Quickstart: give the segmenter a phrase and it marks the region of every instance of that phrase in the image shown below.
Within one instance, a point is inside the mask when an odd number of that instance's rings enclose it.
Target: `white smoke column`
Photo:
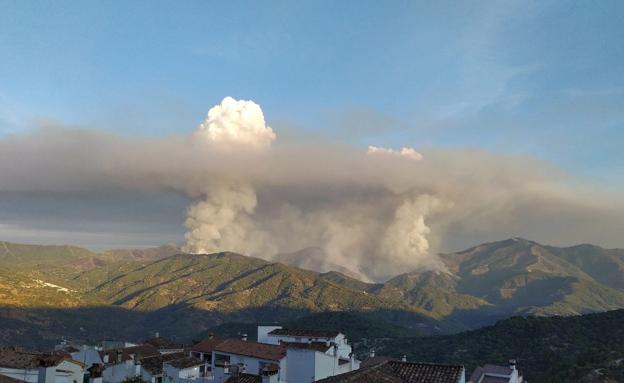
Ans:
[[[185,225],[188,230],[185,235],[186,243],[183,250],[190,253],[208,253],[222,251],[233,251],[242,252],[246,249],[240,248],[246,241],[250,225],[248,216],[253,213],[257,203],[256,195],[253,189],[246,185],[232,185],[222,184],[212,188],[208,193],[205,200],[197,202],[188,208]]]
[[[185,235],[186,243],[184,250],[191,253],[204,253],[220,251],[232,251],[248,253],[252,242],[250,238],[253,227],[250,217],[257,204],[257,197],[254,189],[249,184],[221,180],[216,176],[206,190],[206,199],[195,203],[188,209],[185,224],[187,231]],[[239,149],[268,150],[276,136],[272,129],[266,125],[263,113],[259,105],[252,101],[238,100],[226,96],[220,103],[209,110],[207,117],[197,128],[196,135],[210,145],[207,149],[217,148],[222,150]]]
[[[230,148],[233,146],[244,146],[250,148],[261,149],[270,147],[272,143],[276,138],[276,135],[270,127],[266,125],[263,113],[259,105],[252,101],[240,100],[236,100],[230,97],[225,97],[220,104],[215,106],[210,109],[205,120],[197,127],[197,134],[202,137],[208,142],[216,144],[220,148]]]
[[[433,261],[438,258],[430,256],[430,245],[428,237],[432,231],[425,220],[432,213],[442,207],[442,202],[437,198],[428,194],[424,194],[404,201],[396,210],[393,221],[388,227],[380,244],[380,253],[383,255],[382,259],[393,259],[393,264],[387,266],[387,272],[395,271],[402,266],[409,267],[434,267]]]
[[[368,155],[376,155],[397,157],[401,157],[412,160],[417,161],[422,160],[423,158],[422,154],[418,152],[413,148],[405,147],[399,150],[374,146],[369,146],[367,152]]]

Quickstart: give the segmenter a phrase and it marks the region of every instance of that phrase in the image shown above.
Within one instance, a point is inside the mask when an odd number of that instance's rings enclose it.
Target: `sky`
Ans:
[[[428,1],[229,1],[225,2],[203,1],[63,1],[45,2],[0,0],[0,139],[23,135],[49,125],[95,130],[121,136],[159,139],[193,133],[211,108],[227,96],[256,102],[282,141],[292,139],[335,143],[365,150],[369,146],[412,147],[418,150],[478,150],[533,159],[557,169],[578,184],[613,194],[623,191],[624,161],[620,148],[624,138],[624,7],[623,1],[578,2],[574,1]],[[43,204],[42,210],[68,211],[63,206],[80,204],[66,194],[37,198],[41,190],[6,191],[0,199],[0,223],[13,239],[33,240],[41,225],[54,238],[34,207]],[[186,197],[172,197],[156,219],[143,212],[134,214],[123,208],[109,210],[110,221],[131,224],[138,215],[145,232],[124,243],[137,245],[180,240]],[[115,206],[116,193],[101,193],[103,205]],[[108,242],[81,238],[77,242],[106,247]],[[89,237],[99,235],[98,224],[89,228]],[[28,221],[39,228],[19,229]],[[137,197],[136,211],[146,200]],[[150,196],[157,201],[164,196]]]

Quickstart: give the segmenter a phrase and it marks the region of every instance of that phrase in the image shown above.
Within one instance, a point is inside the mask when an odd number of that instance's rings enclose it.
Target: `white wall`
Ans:
[[[288,349],[287,354],[287,361],[288,369],[286,379],[288,382],[307,383],[314,381],[316,376],[315,367],[315,352],[309,350],[295,349]]]
[[[81,367],[73,363],[65,361],[60,364],[58,368],[61,369],[70,371],[71,372],[55,371],[54,383],[73,383],[74,379],[78,383],[82,383],[82,371]],[[29,383],[38,383],[39,377],[39,369],[13,369],[0,367],[0,374],[9,377],[25,381]]]
[[[281,326],[258,326],[257,342],[259,343],[272,344],[279,344],[277,339],[273,336],[269,336],[268,333],[276,329],[280,329],[283,327]]]
[[[179,369],[166,363],[165,363],[163,367],[163,383],[183,383],[190,382],[194,381],[200,377],[199,366],[190,367],[190,368]]]
[[[260,374],[259,367],[260,362],[263,362],[267,364],[277,364],[277,362],[275,361],[255,358],[247,356],[236,355],[223,352],[214,352],[213,358],[212,369],[214,372],[214,362],[216,359],[216,354],[223,355],[228,355],[230,358],[230,365],[241,364],[245,364],[245,372],[249,374],[258,375]],[[286,356],[279,363],[279,380],[284,382],[287,378],[287,367]]]
[[[140,365],[135,365],[133,360],[128,360],[117,364],[106,366],[106,367],[103,373],[103,383],[119,383],[129,377],[137,376],[141,374],[140,369]]]

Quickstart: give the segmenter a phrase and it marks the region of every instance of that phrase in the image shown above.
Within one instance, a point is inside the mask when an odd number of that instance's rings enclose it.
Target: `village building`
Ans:
[[[157,349],[151,345],[147,344],[117,349],[113,349],[102,351],[101,355],[105,368],[102,377],[104,383],[119,383],[127,378],[142,375],[141,368],[141,359],[146,358],[153,357],[161,355]]]
[[[227,339],[214,347],[212,361],[212,369],[215,383],[224,383],[230,377],[232,372],[249,374],[259,376],[265,366],[272,365],[277,371],[277,379],[281,382],[287,381],[287,367],[286,348],[280,345],[268,344],[235,339]]]
[[[67,356],[55,354],[44,354],[19,350],[12,348],[4,348],[0,350],[0,376],[6,377],[24,382],[33,383],[82,383],[84,376],[86,366],[82,363],[74,360]]]
[[[140,359],[140,374],[143,381],[150,383],[163,383],[163,364],[171,360],[184,358],[186,354],[182,352],[180,353],[170,353],[161,355],[146,357]]]
[[[200,375],[203,377],[212,377],[213,356],[213,352],[216,346],[225,341],[225,339],[216,337],[210,335],[209,338],[199,342],[192,346],[189,351],[189,355],[199,359],[205,362],[200,368]]]
[[[508,366],[502,366],[487,364],[482,367],[477,367],[472,374],[468,383],[521,383],[525,382],[516,367],[516,361],[511,359]]]
[[[149,344],[153,346],[162,354],[168,354],[179,353],[184,351],[184,345],[161,337],[160,338],[159,333],[155,333],[155,337],[145,340],[143,344]]]
[[[205,362],[197,358],[189,356],[171,360],[163,363],[163,381],[166,383],[183,383],[196,382],[203,380],[200,371],[200,366],[204,366]]]
[[[465,383],[465,371],[463,366],[459,365],[454,365],[423,363],[415,363],[391,360],[387,360],[380,363],[359,369],[355,371],[322,379],[318,383],[364,383],[379,382],[424,383]]]

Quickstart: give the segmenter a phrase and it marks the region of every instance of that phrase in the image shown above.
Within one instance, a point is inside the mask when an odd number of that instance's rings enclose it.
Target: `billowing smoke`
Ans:
[[[190,135],[163,138],[122,137],[93,130],[47,127],[25,134],[9,136],[0,140],[0,193],[90,193],[109,188],[131,192],[174,192],[188,196],[191,202],[186,211],[185,250],[192,253],[233,251],[262,258],[293,262],[322,271],[339,269],[369,280],[381,280],[413,269],[441,267],[436,253],[443,247],[456,249],[483,241],[520,235],[554,244],[583,241],[619,245],[624,224],[624,207],[618,198],[573,184],[558,171],[534,159],[470,150],[430,148],[422,153],[409,147],[394,149],[371,146],[367,149],[324,143],[281,142],[266,124],[260,106],[250,101],[237,101],[228,97],[209,111],[206,120]]]
[[[260,106],[252,101],[236,100],[230,97],[225,97],[220,104],[213,107],[209,110],[207,117],[199,126],[197,130],[197,135],[203,138],[207,141],[218,145],[223,148],[242,146],[249,148],[266,148],[270,146],[277,136],[270,127],[266,126],[264,116]]]

